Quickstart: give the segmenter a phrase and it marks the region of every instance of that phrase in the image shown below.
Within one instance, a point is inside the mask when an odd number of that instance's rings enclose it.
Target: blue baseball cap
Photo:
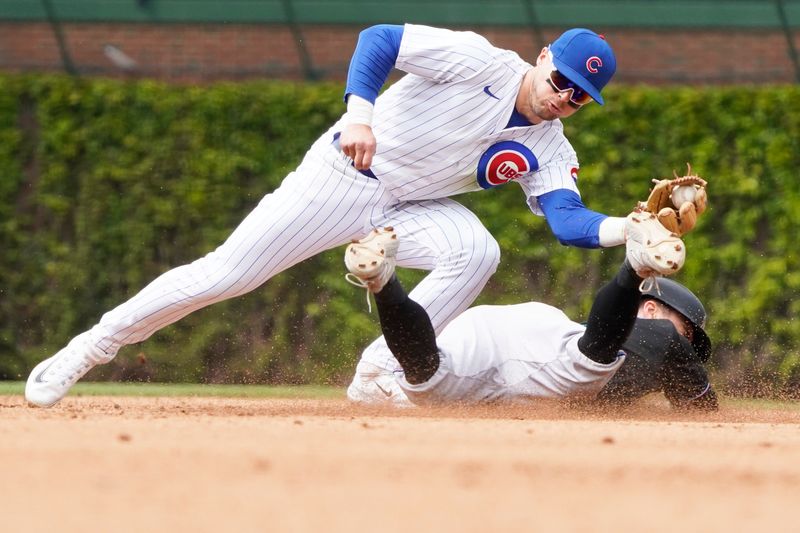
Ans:
[[[602,89],[610,80],[616,70],[616,59],[610,46],[603,37],[590,30],[582,28],[574,28],[565,32],[549,46],[553,58],[554,64],[558,71],[589,94],[598,104],[603,105],[604,101],[600,93]]]

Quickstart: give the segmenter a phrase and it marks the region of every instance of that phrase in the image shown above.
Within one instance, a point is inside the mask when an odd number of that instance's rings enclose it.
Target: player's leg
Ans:
[[[73,339],[64,349],[35,367],[26,385],[26,395],[31,402],[43,406],[52,405],[65,395],[69,388],[93,366],[111,360],[122,346],[145,340],[156,331],[205,306],[251,291],[279,272],[315,254],[362,236],[368,223],[368,215],[373,207],[391,199],[379,182],[309,154],[296,172],[291,173],[277,190],[265,197],[221,246],[201,259],[162,274],[132,298],[105,314],[97,325]]]
[[[439,366],[439,356],[434,329],[429,317],[423,307],[410,298],[397,278],[393,276],[380,292],[375,294],[375,298],[383,335],[389,348],[402,367],[406,380],[412,384],[423,383],[432,377]]]
[[[429,269],[433,271],[411,291],[410,297],[425,309],[437,334],[455,317],[469,307],[496,269],[500,258],[499,246],[474,214],[452,199],[403,202],[373,218],[375,227],[392,226],[401,238],[396,264],[411,268]],[[386,344],[385,338],[381,337],[372,343],[364,352],[356,370],[356,374],[348,390],[350,400],[367,403],[382,403],[388,401],[397,405],[409,405],[402,390],[397,386],[395,376],[399,366]]]
[[[394,273],[395,260],[398,242],[393,228],[389,227],[384,229],[376,230],[368,237],[348,246],[345,252],[345,262],[355,281],[350,278],[351,283],[365,287],[374,294],[382,332],[389,349],[400,364],[405,374],[405,379],[412,384],[423,383],[431,378],[439,367],[439,357],[434,328],[425,310],[416,302],[411,299]]]
[[[410,293],[410,297],[425,308],[437,334],[453,319],[470,306],[496,270],[500,260],[500,248],[495,239],[472,212],[457,202],[449,199],[405,203],[395,206],[386,215],[386,224],[393,225],[401,238],[401,245],[398,251],[397,264],[406,268],[431,269],[430,274],[417,284]]]
[[[107,352],[115,352],[122,346],[145,340],[156,331],[205,306],[252,291],[275,275],[303,260],[361,235],[364,229],[364,213],[380,194],[382,189],[374,179],[362,178],[363,184],[339,177],[322,181],[319,188],[309,190],[310,182],[293,172],[277,190],[266,196],[220,247],[202,258],[164,273],[131,299],[104,315],[93,331],[98,346]]]

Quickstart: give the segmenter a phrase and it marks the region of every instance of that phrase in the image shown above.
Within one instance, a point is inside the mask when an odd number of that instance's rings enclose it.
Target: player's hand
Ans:
[[[372,160],[376,150],[376,139],[370,126],[363,124],[350,124],[345,127],[341,134],[339,141],[342,152],[353,160],[354,165],[356,169],[361,170],[369,169],[372,164]]]

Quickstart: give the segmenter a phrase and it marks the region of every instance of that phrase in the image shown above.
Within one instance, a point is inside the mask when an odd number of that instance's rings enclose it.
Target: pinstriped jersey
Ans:
[[[624,362],[624,357],[618,357],[612,364],[600,364],[586,357],[577,346],[586,328],[570,319],[559,309],[538,301],[512,305],[485,305],[472,307],[454,319],[437,338],[437,346],[446,359],[440,368],[456,377],[449,385],[446,378],[438,388],[451,400],[479,401],[500,399],[553,398],[596,395]]]
[[[522,186],[532,211],[541,215],[535,197],[556,189],[565,188],[579,193],[576,182],[578,161],[574,150],[564,135],[562,123],[556,120],[528,126],[507,128],[524,74],[532,67],[513,52],[494,47],[483,37],[471,32],[463,32],[406,24],[395,67],[408,73],[377,98],[371,127],[378,143],[371,170],[397,199],[404,200],[432,199],[491,188],[514,180]],[[337,124],[330,131],[340,131],[343,125]]]

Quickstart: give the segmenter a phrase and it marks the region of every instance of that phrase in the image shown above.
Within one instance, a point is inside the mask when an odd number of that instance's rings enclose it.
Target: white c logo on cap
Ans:
[[[602,60],[597,56],[593,56],[588,58],[586,62],[586,67],[589,72],[594,73],[598,73],[598,68],[602,66],[603,64]]]

